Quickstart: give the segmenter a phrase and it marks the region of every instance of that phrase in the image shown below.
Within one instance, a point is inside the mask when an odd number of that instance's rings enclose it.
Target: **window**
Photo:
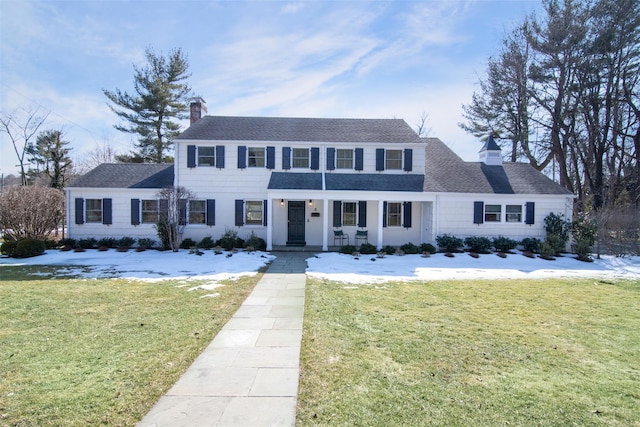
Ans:
[[[336,167],[339,169],[353,169],[353,150],[347,149],[336,149]]]
[[[297,168],[309,168],[309,149],[303,148],[292,148],[292,167]]]
[[[159,220],[159,200],[141,200],[141,223],[157,223]]]
[[[86,223],[102,223],[102,199],[86,199]]]
[[[215,147],[203,146],[199,146],[197,151],[198,155],[198,166],[211,166],[211,167],[215,166]]]
[[[343,210],[342,215],[342,225],[347,226],[355,226],[357,218],[356,211],[357,202],[343,202],[342,205]]]
[[[402,203],[398,202],[387,202],[387,226],[392,227],[396,226],[398,227],[402,226],[402,214],[401,216]]]
[[[522,206],[520,205],[506,205],[506,222],[522,222]]]
[[[402,169],[402,150],[385,150],[385,169]]]
[[[265,167],[265,147],[248,147],[248,167]]]
[[[501,205],[485,205],[485,214],[484,221],[487,222],[500,222],[501,220]]]
[[[250,225],[263,225],[263,211],[262,213],[263,205],[263,201],[246,201],[245,206],[245,224]]]
[[[206,214],[205,200],[190,200],[189,205],[188,220],[189,224],[205,224],[205,212]]]

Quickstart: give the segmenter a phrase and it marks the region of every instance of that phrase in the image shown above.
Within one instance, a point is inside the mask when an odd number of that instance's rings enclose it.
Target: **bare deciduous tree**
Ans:
[[[54,188],[31,186],[16,186],[5,189],[0,195],[0,230],[6,240],[18,240],[27,238],[44,240],[57,231],[59,226],[63,222],[65,197],[62,191]]]
[[[19,163],[22,185],[27,185],[27,172],[25,166],[25,157],[27,153],[27,149],[31,141],[47,118],[49,113],[42,115],[39,114],[41,108],[37,107],[28,110],[16,111],[6,114],[0,114],[0,132],[6,133],[11,141]]]
[[[181,237],[181,228],[186,222],[186,208],[189,200],[194,197],[193,193],[185,188],[180,186],[176,187],[165,187],[156,194],[161,203],[159,224],[157,225],[161,240],[165,240],[170,249],[176,253],[179,249]]]

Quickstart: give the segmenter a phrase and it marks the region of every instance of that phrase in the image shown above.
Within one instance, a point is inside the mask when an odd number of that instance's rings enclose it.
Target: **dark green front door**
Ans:
[[[305,201],[288,201],[288,232],[287,245],[305,245]]]

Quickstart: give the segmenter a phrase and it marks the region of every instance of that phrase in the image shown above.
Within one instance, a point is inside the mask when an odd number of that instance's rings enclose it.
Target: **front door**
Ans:
[[[288,230],[287,245],[305,245],[305,201],[288,201]]]

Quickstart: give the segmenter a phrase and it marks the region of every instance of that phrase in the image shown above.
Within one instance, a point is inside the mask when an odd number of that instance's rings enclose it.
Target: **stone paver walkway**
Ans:
[[[244,303],[203,352],[170,390],[158,402],[137,426],[141,427],[160,426],[178,427],[221,426],[239,427],[294,426],[299,374],[299,365],[304,305],[306,254],[298,252],[280,252]]]

